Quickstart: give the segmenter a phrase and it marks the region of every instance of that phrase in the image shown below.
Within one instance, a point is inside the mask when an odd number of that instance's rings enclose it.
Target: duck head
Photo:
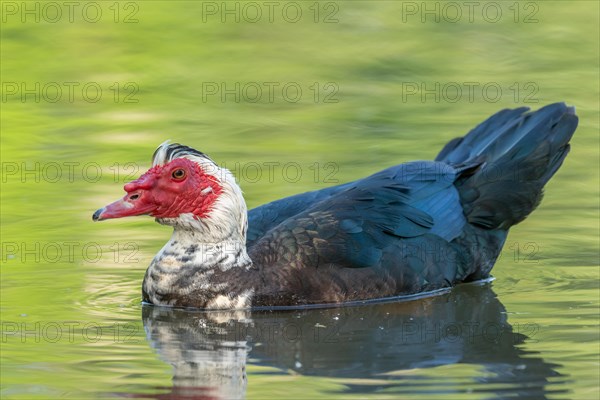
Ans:
[[[96,211],[93,215],[94,221],[142,215],[148,215],[156,218],[159,223],[203,232],[210,236],[237,235],[245,235],[247,220],[247,209],[240,189],[230,171],[220,167],[205,154],[187,146],[165,142],[158,147],[153,156],[152,167],[137,179],[124,185],[124,189],[127,194],[122,198]],[[215,240],[227,238],[215,238]]]

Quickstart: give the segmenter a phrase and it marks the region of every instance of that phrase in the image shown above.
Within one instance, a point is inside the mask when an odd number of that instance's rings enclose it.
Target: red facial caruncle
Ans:
[[[157,218],[176,218],[182,214],[192,213],[196,219],[207,217],[222,190],[221,186],[215,177],[205,172],[199,164],[187,158],[177,158],[164,165],[157,165],[153,167],[136,180],[126,184],[124,188],[127,193],[123,198],[101,209],[97,210],[93,217],[94,221],[140,215],[150,215]]]

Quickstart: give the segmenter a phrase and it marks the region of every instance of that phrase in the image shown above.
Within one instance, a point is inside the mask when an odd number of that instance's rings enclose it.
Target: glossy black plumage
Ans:
[[[569,150],[568,143],[577,126],[577,118],[573,109],[557,102],[530,114],[527,108],[500,111],[461,138],[449,142],[434,161],[419,161],[395,166],[360,180],[328,189],[296,195],[254,209],[249,212],[248,250],[262,283],[253,300],[253,305],[279,305],[336,302],[414,293],[446,287],[460,282],[487,277],[503,245],[508,229],[525,218],[540,202],[544,185],[559,168]]]

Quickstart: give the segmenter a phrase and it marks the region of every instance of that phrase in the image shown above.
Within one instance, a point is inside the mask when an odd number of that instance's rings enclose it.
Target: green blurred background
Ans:
[[[464,133],[499,109],[524,105],[534,108],[559,100],[575,106],[581,121],[565,164],[546,188],[546,196],[539,210],[512,231],[495,273],[494,289],[510,313],[510,323],[535,323],[541,327],[535,341],[525,344],[567,373],[569,397],[590,398],[598,396],[599,83],[599,5],[593,1],[478,2],[472,9],[464,2],[349,1],[345,2],[273,2],[207,2],[181,1],[91,2],[56,3],[3,1],[1,33],[1,150],[2,172],[1,209],[1,308],[4,332],[22,323],[73,321],[109,327],[123,323],[135,324],[137,341],[120,343],[104,338],[93,345],[82,340],[22,341],[19,335],[2,334],[2,397],[94,397],[115,387],[135,392],[170,380],[168,366],[159,361],[142,337],[139,290],[146,266],[171,232],[145,218],[92,225],[92,211],[122,196],[122,184],[145,172],[155,146],[168,139],[197,148],[236,172],[250,208],[278,198],[362,177],[393,164],[416,159],[431,159],[448,140]],[[341,382],[324,378],[252,376],[259,368],[250,366],[248,396],[257,398],[270,394],[303,397],[331,396]]]

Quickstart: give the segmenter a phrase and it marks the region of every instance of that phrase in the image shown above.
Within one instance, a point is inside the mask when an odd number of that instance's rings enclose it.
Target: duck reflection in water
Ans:
[[[153,398],[167,399],[218,398],[229,399],[244,398],[247,385],[246,366],[250,357],[253,364],[280,368],[283,374],[290,370],[303,375],[362,379],[360,384],[348,383],[340,394],[351,393],[373,394],[385,388],[385,395],[440,393],[456,394],[468,389],[491,394],[494,398],[528,397],[545,398],[550,377],[554,385],[559,384],[564,377],[554,370],[558,365],[548,363],[520,346],[525,340],[536,337],[536,325],[508,325],[506,311],[488,284],[465,284],[441,295],[412,301],[375,304],[352,307],[288,311],[193,311],[150,306],[143,306],[143,323],[150,343],[162,360],[173,366],[173,387],[159,388]],[[480,366],[481,373],[473,378],[471,388],[453,385],[448,390],[448,378],[431,378],[431,373],[423,374],[427,368],[460,363]]]

